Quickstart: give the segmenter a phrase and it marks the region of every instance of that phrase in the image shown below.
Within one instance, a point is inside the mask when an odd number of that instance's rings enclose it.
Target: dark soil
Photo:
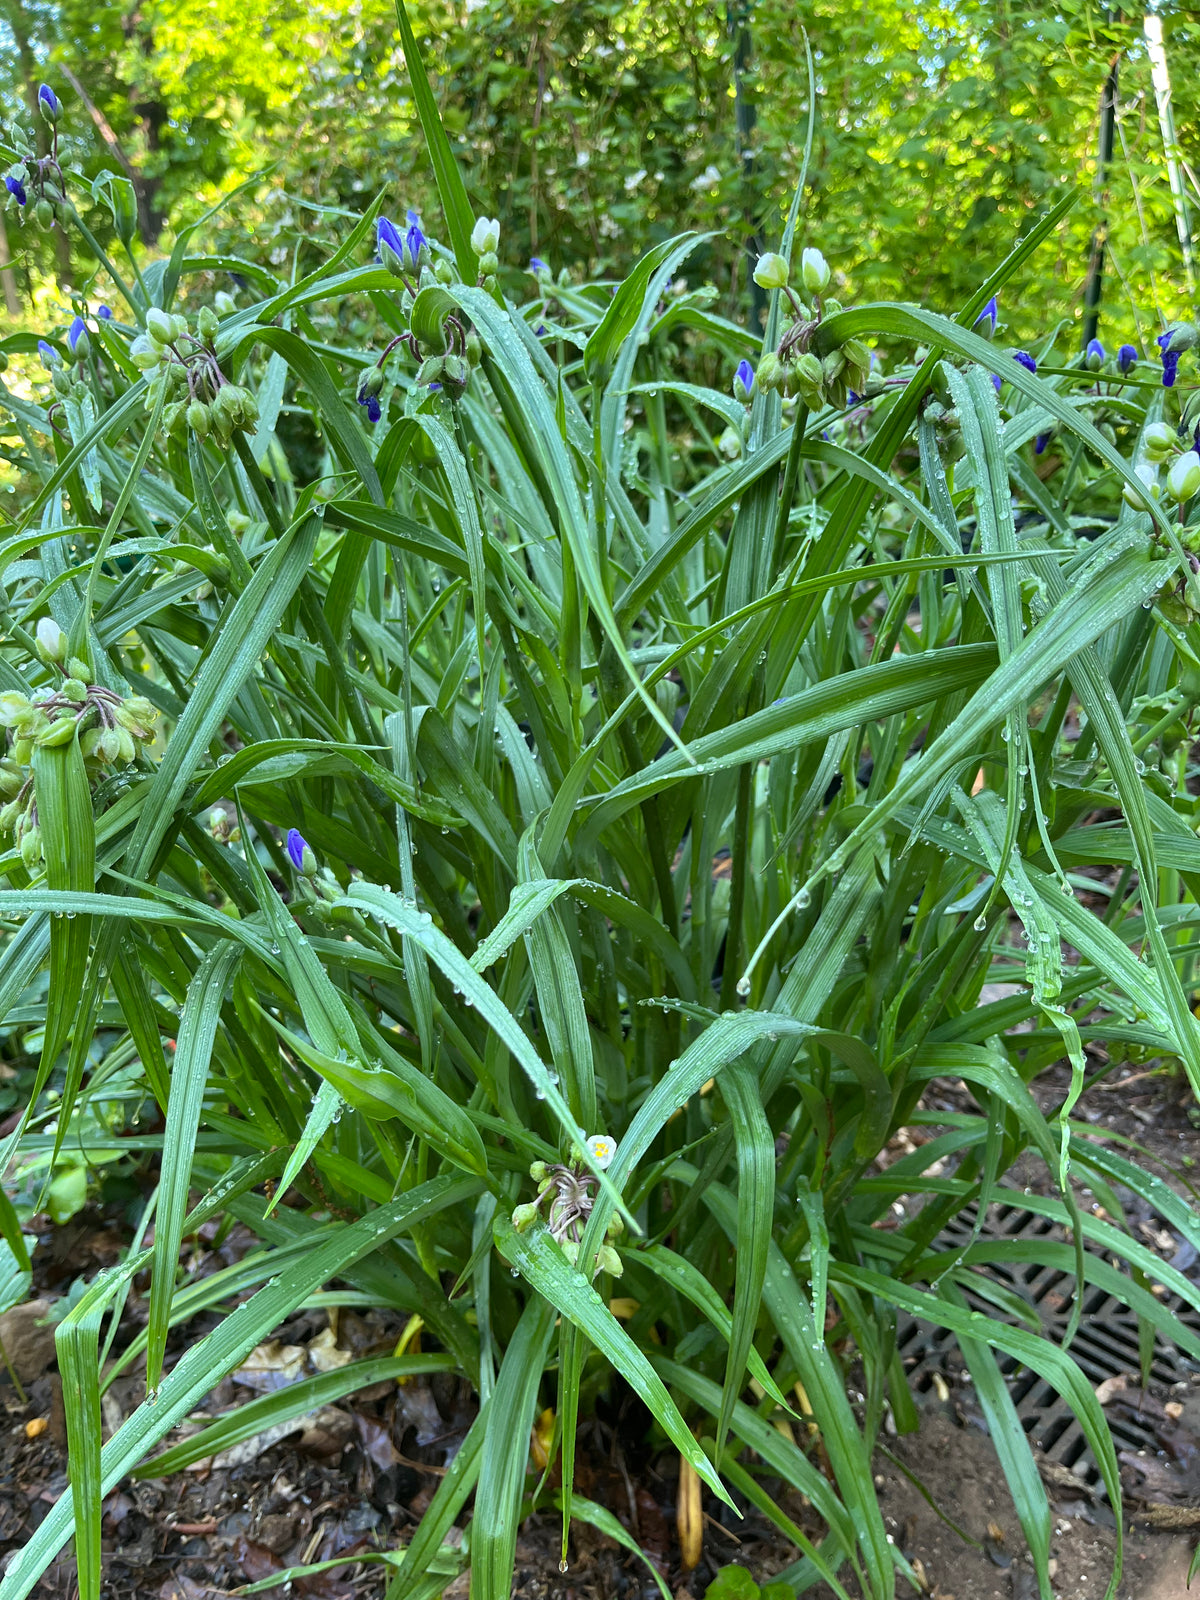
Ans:
[[[273,1591],[325,1600],[383,1596],[389,1568],[363,1558],[405,1544],[475,1413],[475,1400],[457,1380],[439,1378],[378,1386],[300,1420],[286,1438],[256,1441],[169,1479],[124,1483],[104,1504],[105,1594],[115,1600],[206,1600],[299,1564],[338,1560],[338,1566]],[[918,1434],[887,1437],[876,1461],[877,1484],[889,1531],[932,1596],[952,1600],[1037,1600],[1014,1508],[969,1386],[951,1365],[926,1396]],[[87,1211],[46,1239],[36,1253],[35,1301],[0,1320],[0,1335],[28,1393],[23,1404],[6,1376],[0,1378],[0,1568],[29,1537],[66,1485],[63,1411],[47,1309],[75,1280],[115,1261],[126,1240],[115,1218]],[[645,1453],[645,1414],[619,1401],[580,1430],[578,1492],[607,1507],[639,1541],[678,1600],[701,1596],[717,1570],[736,1561],[763,1583],[800,1555],[750,1506],[742,1519],[706,1496],[703,1556],[693,1572],[682,1571],[676,1523],[677,1457]],[[1121,1463],[1132,1515],[1119,1600],[1185,1600],[1187,1568],[1200,1526],[1200,1375],[1183,1366],[1180,1385],[1139,1394],[1135,1372],[1104,1398],[1159,1418],[1161,1447]],[[584,1522],[574,1524],[568,1572],[559,1573],[558,1517],[551,1509],[527,1520],[518,1547],[514,1594],[529,1600],[649,1600],[660,1592],[644,1562]],[[1191,1092],[1172,1075],[1127,1067],[1084,1096],[1076,1115],[1139,1142],[1181,1193],[1200,1162],[1200,1134],[1190,1118]],[[213,1416],[281,1378],[305,1375],[322,1362],[391,1352],[404,1324],[396,1314],[342,1310],[333,1329],[326,1311],[297,1312],[260,1351],[259,1371],[227,1378],[204,1403]],[[1091,1487],[1047,1462],[1044,1474],[1053,1505],[1053,1580],[1058,1600],[1102,1600],[1116,1545],[1112,1514]],[[237,1227],[224,1239],[200,1240],[190,1271],[200,1277],[238,1258],[254,1241]],[[142,1398],[138,1378],[122,1375],[104,1398],[106,1438]],[[43,1600],[75,1600],[74,1557],[65,1551],[33,1592]],[[1147,1242],[1190,1275],[1198,1274],[1194,1251],[1147,1218]],[[933,1083],[925,1102],[932,1111],[967,1107],[961,1084]],[[767,1483],[792,1518],[816,1538],[822,1531],[798,1496]],[[117,1348],[138,1329],[146,1312],[140,1281],[130,1299]],[[1008,1182],[1048,1190],[1045,1172],[1029,1160]],[[1052,1071],[1039,1080],[1038,1093],[1052,1107],[1067,1087]],[[199,1319],[173,1336],[172,1355],[214,1323]],[[448,1579],[447,1600],[466,1600],[466,1579]]]

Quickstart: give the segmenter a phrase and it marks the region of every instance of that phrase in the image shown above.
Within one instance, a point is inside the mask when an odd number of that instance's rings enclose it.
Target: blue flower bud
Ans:
[[[61,359],[57,350],[45,340],[38,339],[38,352],[43,365],[46,369],[51,371],[61,364]]]
[[[5,185],[8,193],[15,198],[19,206],[24,207],[27,203],[28,198],[26,189],[20,179],[9,174],[5,179]]]
[[[39,109],[44,118],[52,123],[56,122],[61,112],[61,105],[55,93],[47,84],[42,83],[38,91],[38,101]]]
[[[1174,387],[1179,361],[1179,353],[1164,349],[1162,357],[1163,370],[1162,377],[1162,386],[1166,388]]]
[[[530,258],[529,268],[530,272],[537,277],[549,273],[549,269],[544,261],[537,257]]]
[[[1119,349],[1117,356],[1117,365],[1122,375],[1127,375],[1138,360],[1138,353],[1137,348],[1129,344],[1123,344]]]
[[[70,352],[80,361],[85,360],[90,350],[90,341],[87,328],[82,318],[77,315],[73,320],[67,335],[67,341]]]
[[[373,424],[378,422],[382,415],[380,402],[374,394],[368,393],[358,395],[358,403],[366,408],[368,419]]]
[[[1013,353],[1013,360],[1032,374],[1036,374],[1037,370],[1037,364],[1035,359],[1027,352],[1022,350],[1018,350]]]
[[[418,223],[412,221],[405,235],[405,261],[414,271],[419,267],[422,250],[426,247],[427,241]]]
[[[753,392],[755,380],[754,371],[749,361],[743,357],[736,370],[733,381],[734,397],[744,402],[748,402]]]
[[[1096,371],[1103,365],[1106,359],[1106,353],[1103,345],[1098,339],[1094,338],[1087,345],[1084,358],[1085,364],[1089,370]]]
[[[994,294],[978,315],[973,326],[985,337],[991,338],[994,334],[997,325],[998,313],[997,298]]]
[[[393,275],[404,276],[404,243],[398,230],[387,218],[380,216],[377,220],[377,248],[380,261]]]
[[[415,226],[419,227],[421,222],[420,213],[409,207],[406,211],[406,222],[409,227]]]
[[[113,313],[110,307],[104,304],[100,304],[97,308],[96,314],[99,319],[108,321],[112,319]]]
[[[287,853],[295,869],[301,872],[305,870],[305,853],[312,854],[306,841],[297,829],[293,828],[288,831],[286,839],[286,847]]]
[[[1035,454],[1040,455],[1044,452],[1050,439],[1050,433],[1041,433],[1036,436],[1034,443],[1034,448]]]
[[[992,374],[992,383],[997,394],[1001,393],[1002,383],[1002,378],[997,374]]]

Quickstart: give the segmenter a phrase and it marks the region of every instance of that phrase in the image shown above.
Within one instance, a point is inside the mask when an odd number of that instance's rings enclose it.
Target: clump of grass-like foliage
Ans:
[[[1055,229],[1071,197],[1040,221],[953,319],[910,305],[836,306],[815,244],[800,254],[795,213],[759,277],[772,291],[765,338],[714,316],[704,295],[671,290],[698,238],[661,244],[620,285],[560,283],[538,270],[524,305],[501,293],[499,229],[472,213],[402,13],[400,25],[444,207],[445,238],[366,216],[316,275],[285,285],[252,265],[176,250],[125,275],[77,216],[69,175],[10,148],[27,206],[90,240],[119,309],[45,342],[30,394],[0,388],[20,512],[4,525],[0,712],[8,729],[0,1003],[39,1060],[26,1115],[0,1153],[9,1302],[29,1281],[22,1222],[36,1205],[78,1206],[94,1163],[157,1161],[152,1242],[86,1288],[59,1326],[72,1484],[0,1580],[0,1600],[20,1600],[74,1531],[81,1600],[101,1594],[100,1498],[128,1473],[160,1474],[381,1377],[453,1369],[476,1386],[480,1413],[392,1576],[388,1600],[436,1594],[463,1561],[477,1600],[509,1595],[519,1521],[554,1492],[526,1470],[534,1414],[553,1406],[566,1546],[578,1411],[617,1371],[700,1479],[757,1506],[804,1554],[782,1581],[889,1597],[906,1565],[877,1507],[870,1458],[885,1418],[917,1424],[894,1339],[899,1312],[948,1327],[959,1339],[1047,1597],[1051,1510],[994,1355],[1006,1351],[1046,1378],[1076,1410],[1118,1511],[1117,1461],[1100,1406],[1071,1354],[1033,1331],[984,1268],[1003,1245],[939,1246],[945,1223],[974,1203],[981,1219],[1018,1156],[1044,1161],[1062,1241],[1017,1245],[1126,1298],[1149,1330],[1200,1353],[1151,1284],[1200,1307],[1200,1293],[1121,1225],[1121,1185],[1200,1246],[1198,1220],[1174,1192],[1072,1120],[1092,1044],[1177,1057],[1200,1084],[1200,1036],[1189,1006],[1200,870],[1185,726],[1200,697],[1187,362],[1169,389],[1156,361],[1004,348],[994,298]],[[328,1284],[421,1317],[424,1353],[355,1364],[260,1399],[155,1457],[155,1446],[296,1306]],[[263,1252],[182,1291],[181,1244],[214,1217],[249,1225]],[[101,1449],[101,1387],[144,1360],[148,1398]],[[237,1308],[165,1370],[168,1329],[253,1287]],[[301,484],[288,466],[282,419],[306,421],[326,455],[320,477]],[[150,1268],[149,1326],[124,1348],[113,1340],[133,1275]],[[978,1109],[956,1117],[919,1108],[931,1079],[962,1080]],[[222,269],[252,284],[223,315],[190,288]],[[876,1158],[899,1128],[926,1121],[938,1136],[881,1172]],[[336,310],[353,302],[386,333],[370,350],[345,344]],[[823,1530],[810,1539],[771,1498],[777,1480],[806,1495]],[[1030,1086],[1066,1057],[1073,1088],[1048,1116]],[[120,178],[96,188],[132,250]],[[809,1427],[783,1432],[799,1384]],[[1016,984],[1009,999],[979,1003],[988,979]],[[147,1101],[162,1111],[161,1138],[138,1128]],[[473,1493],[467,1538],[442,1547]],[[1192,329],[1166,341],[1172,379]],[[881,1229],[901,1193],[925,1202]],[[1109,885],[1103,917],[1076,894]]]

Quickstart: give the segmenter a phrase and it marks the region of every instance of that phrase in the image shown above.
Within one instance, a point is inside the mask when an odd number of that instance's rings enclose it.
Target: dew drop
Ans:
[[[986,916],[981,912],[975,919],[973,923],[973,927],[975,931],[983,931],[986,927]]]
[[[559,1567],[560,1574],[566,1574],[569,1569],[569,1563],[565,1559],[560,1560]]]
[[[811,899],[810,891],[806,888],[802,888],[798,893],[796,897],[796,904],[799,909],[807,908],[810,903]]]
[[[749,995],[751,985],[748,977],[744,976],[737,981],[736,988],[737,994],[743,998]]]

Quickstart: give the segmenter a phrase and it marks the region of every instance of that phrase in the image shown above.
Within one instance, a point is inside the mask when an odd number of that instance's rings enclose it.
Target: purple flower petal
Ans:
[[[293,828],[287,833],[286,844],[287,853],[293,865],[297,871],[302,871],[304,854],[308,847],[306,841],[297,829]]]
[[[1018,350],[1013,353],[1013,360],[1032,374],[1036,374],[1037,370],[1037,364],[1035,359],[1027,352],[1023,350]]]

